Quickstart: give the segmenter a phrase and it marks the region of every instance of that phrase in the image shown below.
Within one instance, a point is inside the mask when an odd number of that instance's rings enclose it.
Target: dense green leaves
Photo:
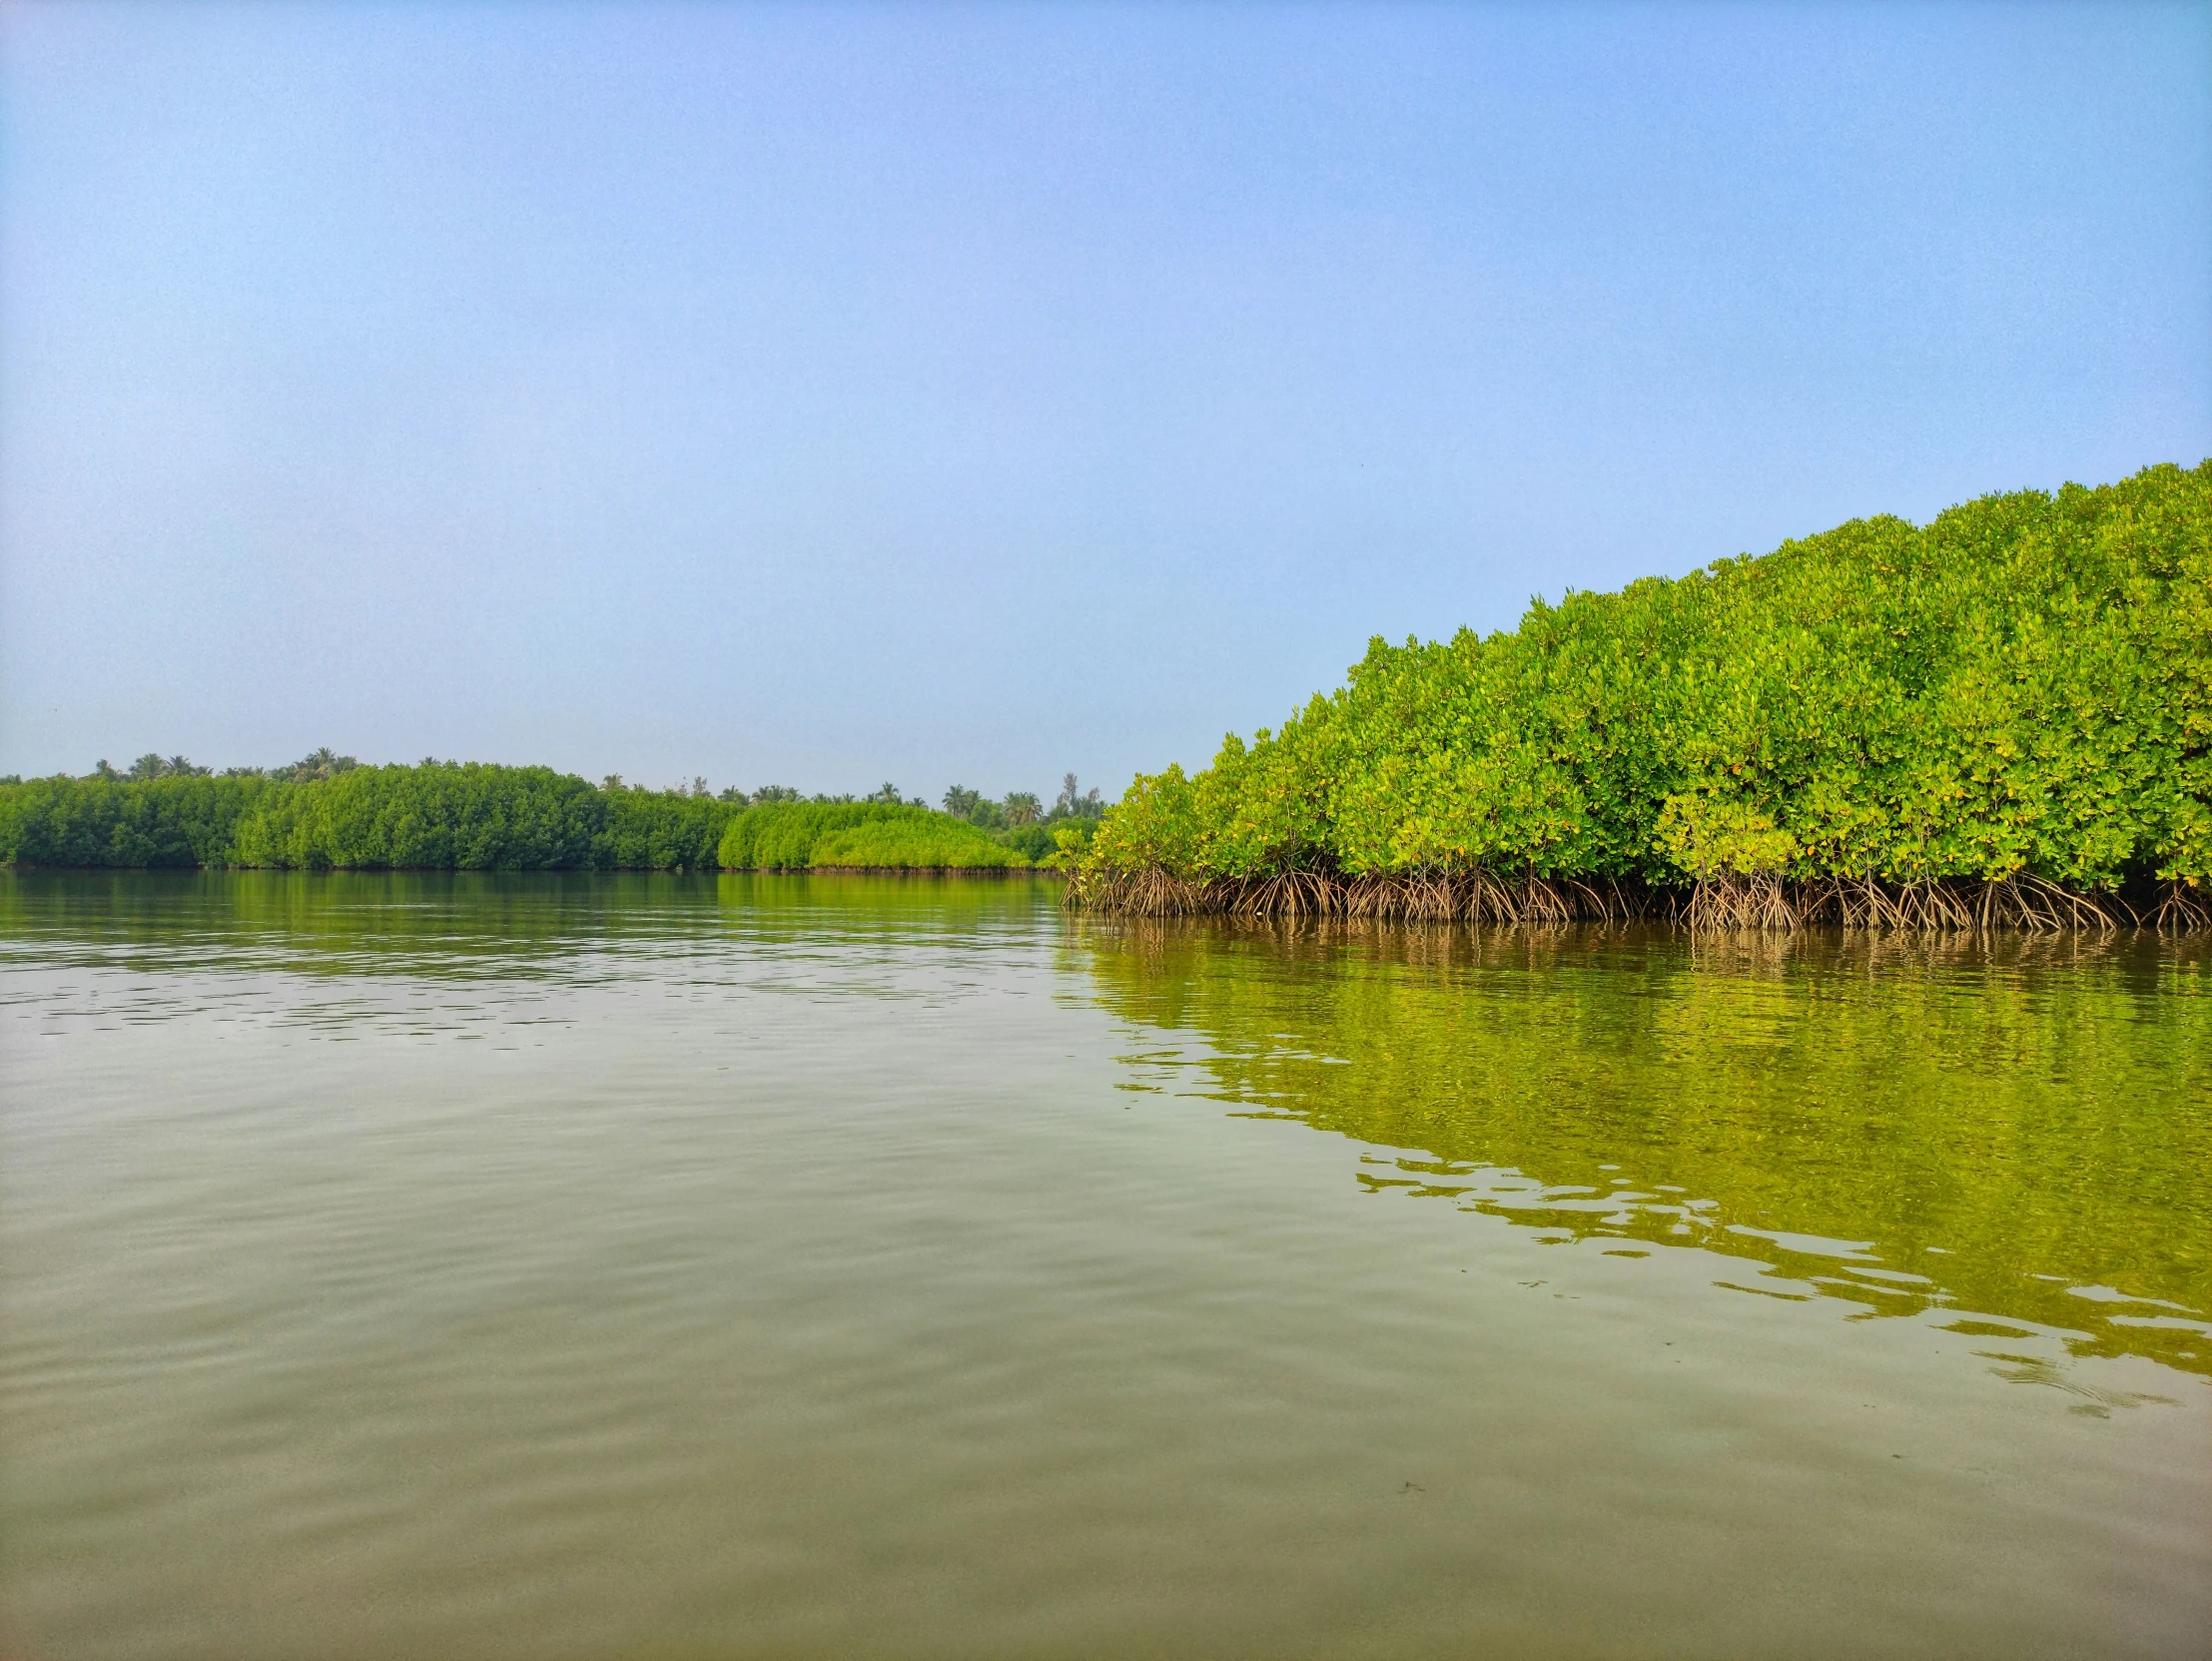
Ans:
[[[188,866],[229,863],[238,824],[255,807],[269,787],[259,778],[161,777],[130,783],[120,778],[42,779],[0,787],[0,858],[10,863],[68,866]]]
[[[961,819],[905,803],[762,801],[752,805],[692,792],[631,788],[612,778],[601,786],[545,768],[426,761],[416,766],[369,767],[349,764],[279,776],[206,777],[174,770],[141,777],[58,778],[0,785],[0,862],[52,866],[248,866],[284,869],[582,870],[802,869],[837,865],[903,868],[1026,868],[1033,860]],[[1055,849],[1052,829],[1039,826],[1046,856]]]
[[[712,869],[718,864],[718,849],[728,824],[741,815],[740,807],[700,794],[627,787],[605,791],[607,823],[594,840],[594,863],[602,868],[642,870]]]
[[[814,843],[809,862],[815,868],[889,869],[1026,869],[1031,860],[963,820],[924,809],[909,809],[901,817],[876,819],[825,833]]]
[[[729,869],[806,869],[811,867],[946,868],[1024,867],[1030,862],[963,820],[922,807],[873,801],[836,803],[765,803],[749,808],[731,820],[719,843],[719,863]]]
[[[284,868],[576,869],[603,863],[593,856],[609,818],[608,799],[628,792],[599,793],[582,780],[543,768],[507,768],[477,764],[431,763],[413,767],[359,767],[316,783],[273,792],[265,807],[241,824],[235,855],[238,864]]]
[[[1949,510],[1924,527],[1878,517],[1691,574],[1533,606],[1514,632],[1393,647],[1377,639],[1342,688],[1246,743],[1232,735],[1206,772],[1140,778],[1106,822],[1089,859],[1095,873],[1158,869],[1194,883],[1309,870],[1347,874],[1485,870],[1548,878],[1638,878],[1665,885],[1752,874],[1799,882],[1841,877],[1899,883],[2034,876],[2077,889],[2110,889],[2130,879],[2212,880],[2212,461],[2190,470],[2158,465],[2114,486],[1992,496]]]

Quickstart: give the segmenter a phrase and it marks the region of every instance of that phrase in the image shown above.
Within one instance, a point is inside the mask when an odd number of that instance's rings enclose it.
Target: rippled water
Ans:
[[[18,874],[0,879],[0,1569],[11,1655],[36,1657],[1439,1656],[2200,1656],[2212,1649],[2212,969],[2202,948],[2151,942],[1900,946],[1069,921],[1044,883],[860,879]]]

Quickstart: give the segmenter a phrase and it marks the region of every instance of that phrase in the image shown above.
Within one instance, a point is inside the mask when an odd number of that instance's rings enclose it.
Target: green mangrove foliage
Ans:
[[[239,825],[272,786],[256,777],[219,778],[194,775],[127,782],[118,777],[37,779],[0,786],[0,858],[11,864],[62,866],[173,867],[232,864]]]
[[[602,796],[585,781],[547,769],[440,763],[432,765],[357,768],[313,784],[277,790],[240,826],[233,864],[278,868],[572,869],[607,863],[594,856],[615,815],[608,810],[623,792]]]
[[[1034,863],[1055,868],[1073,868],[1087,849],[1106,809],[1098,789],[1081,791],[1076,773],[1065,774],[1062,792],[1048,811],[1034,792],[1014,792],[997,802],[959,784],[949,788],[943,800],[945,812],[989,833],[995,840]]]
[[[911,817],[881,818],[829,832],[814,843],[808,864],[818,868],[882,869],[1017,869],[1029,867],[1031,860],[960,820],[924,809],[909,809]]]
[[[1515,631],[1393,647],[1377,638],[1343,687],[1247,742],[1230,734],[1210,769],[1142,777],[1105,820],[1071,890],[1076,901],[1153,914],[1206,909],[1470,918],[1682,912],[1694,923],[1792,925],[1821,918],[1870,925],[2212,924],[2212,460],[2190,469],[2157,465],[2113,486],[1992,495],[1946,511],[1925,526],[1875,517],[1691,574],[1532,606]]]
[[[962,820],[915,805],[872,801],[839,803],[766,803],[747,808],[729,822],[718,847],[719,864],[726,869],[786,870],[816,868],[941,869],[1021,869],[1031,862]]]
[[[797,801],[796,793],[770,787],[755,801],[735,792],[646,789],[610,777],[601,786],[549,769],[427,760],[414,766],[369,766],[321,752],[290,769],[240,769],[220,777],[183,766],[0,783],[0,864],[77,867],[253,867],[307,870],[652,870],[801,869],[822,866],[910,869],[1024,869],[1033,860],[962,820],[899,799],[890,785],[868,801]]]

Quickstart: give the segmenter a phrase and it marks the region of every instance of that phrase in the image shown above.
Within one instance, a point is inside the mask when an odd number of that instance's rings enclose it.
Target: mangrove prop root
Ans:
[[[1206,915],[1538,926],[1641,920],[1679,922],[1695,933],[1789,932],[1811,927],[1933,933],[2106,933],[2139,928],[2181,933],[2212,929],[2212,893],[2178,882],[2169,885],[2156,907],[2141,913],[2114,894],[2077,891],[2024,872],[1996,881],[1944,880],[1891,884],[1864,877],[1792,883],[1766,874],[1722,874],[1676,890],[1620,881],[1508,876],[1484,869],[1345,875],[1322,870],[1292,870],[1245,878],[1188,879],[1152,864],[1136,869],[1080,870],[1068,886],[1064,902],[1074,908],[1134,917],[1162,918]]]
[[[2212,896],[2205,889],[2176,880],[2170,883],[2152,915],[2151,926],[2161,932],[2185,933],[2212,929]]]

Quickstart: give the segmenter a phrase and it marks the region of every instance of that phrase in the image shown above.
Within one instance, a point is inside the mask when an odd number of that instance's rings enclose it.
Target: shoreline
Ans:
[[[2023,872],[2003,880],[1939,879],[1910,884],[1847,878],[1719,877],[1666,887],[1632,879],[1507,878],[1485,870],[1352,876],[1308,870],[1254,878],[1186,879],[1155,867],[1079,872],[1064,901],[1074,910],[1133,917],[1203,916],[1516,926],[1643,922],[1685,927],[1694,934],[1741,932],[1786,935],[1820,929],[1906,934],[2200,934],[2212,931],[2212,896],[2178,879],[2150,880],[2125,890],[2084,891]]]
[[[1066,881],[1067,871],[1040,866],[816,866],[806,867],[564,866],[512,867],[403,866],[130,865],[0,862],[0,871],[12,874],[79,872],[154,874],[266,873],[292,875],[541,875],[580,876],[611,875],[696,876],[774,875],[779,876],[834,875],[991,877],[1049,877]]]

